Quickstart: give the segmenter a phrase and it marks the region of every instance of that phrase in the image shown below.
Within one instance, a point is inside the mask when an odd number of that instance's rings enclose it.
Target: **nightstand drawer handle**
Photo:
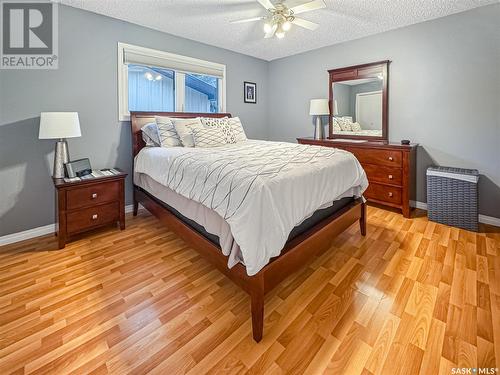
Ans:
[[[390,196],[388,197],[393,197],[393,193],[391,192],[390,191],[388,195]]]
[[[98,195],[96,194],[98,193],[92,193],[91,197],[92,199],[96,199]]]
[[[390,174],[389,173],[388,178],[392,180],[393,179],[393,175]]]
[[[98,219],[98,215],[97,214],[93,214],[92,216],[92,220],[97,220]]]
[[[392,156],[389,156],[388,159],[389,161],[393,161],[394,160]]]

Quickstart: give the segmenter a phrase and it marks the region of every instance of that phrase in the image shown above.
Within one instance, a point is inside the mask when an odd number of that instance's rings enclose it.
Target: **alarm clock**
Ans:
[[[88,158],[83,158],[85,159],[80,159],[65,163],[66,172],[68,177],[71,178],[77,177],[81,177],[89,174],[92,173],[92,169]]]
[[[410,144],[410,140],[401,140],[401,144],[404,145],[409,145]]]

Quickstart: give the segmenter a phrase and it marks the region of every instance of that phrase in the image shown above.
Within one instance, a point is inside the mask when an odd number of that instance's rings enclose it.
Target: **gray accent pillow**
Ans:
[[[207,148],[216,147],[222,146],[226,144],[225,138],[222,129],[218,127],[213,126],[211,127],[193,128],[192,131],[195,147]]]
[[[142,133],[142,137],[144,141],[148,147],[160,147],[160,140],[156,123],[149,123],[147,124],[141,128]]]
[[[157,130],[161,147],[177,147],[182,145],[180,138],[174,126],[173,119],[168,117],[158,116],[155,117],[157,128]]]

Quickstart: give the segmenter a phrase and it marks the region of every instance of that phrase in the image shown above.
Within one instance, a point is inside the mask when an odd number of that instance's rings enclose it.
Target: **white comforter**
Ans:
[[[322,206],[344,196],[360,196],[368,185],[365,173],[358,161],[351,153],[334,148],[286,143],[249,140],[241,143],[213,148],[188,148],[180,147],[164,148],[154,147],[142,149],[135,159],[135,172],[146,174],[158,182],[185,197],[198,202],[217,212],[229,225],[234,238],[240,247],[248,275],[254,275],[268,263],[271,258],[279,255],[292,229]]]

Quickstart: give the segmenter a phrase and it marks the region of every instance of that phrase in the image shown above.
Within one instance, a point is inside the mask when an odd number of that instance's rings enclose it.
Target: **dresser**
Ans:
[[[410,217],[410,201],[415,200],[415,194],[416,156],[417,144],[404,145],[382,141],[351,142],[344,140],[322,139],[305,138],[296,138],[300,144],[306,144],[333,147],[346,150],[354,154],[366,172],[369,182],[369,186],[364,195],[369,201],[399,209],[405,217]]]
[[[53,179],[56,190],[56,209],[58,229],[58,241],[60,249],[64,248],[66,243],[71,235],[91,230],[106,225],[119,223],[121,229],[125,229],[124,190],[124,184],[127,173],[120,173],[116,175],[83,180],[75,182],[67,182],[62,179],[55,178]]]

